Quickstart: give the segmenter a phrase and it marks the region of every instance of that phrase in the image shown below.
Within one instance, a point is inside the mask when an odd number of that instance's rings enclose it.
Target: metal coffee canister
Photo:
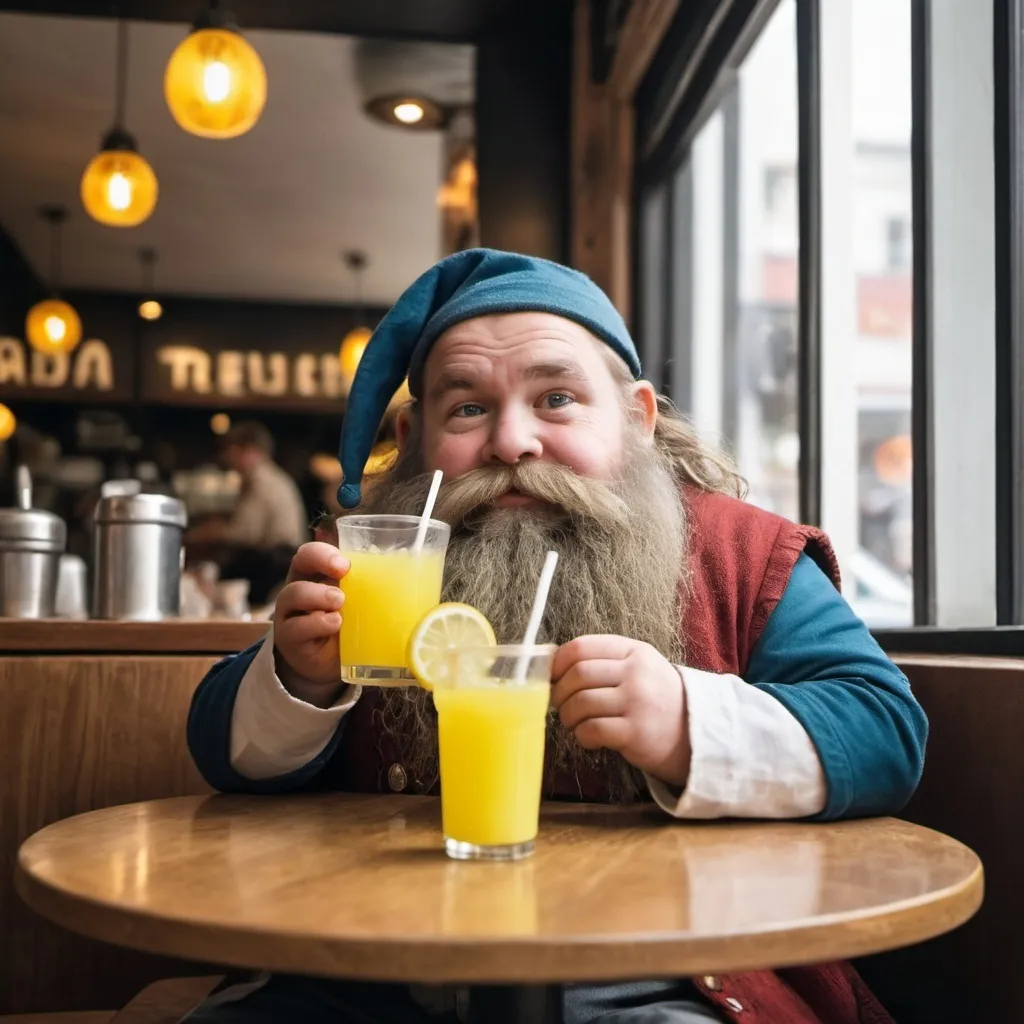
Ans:
[[[187,523],[187,513],[183,503],[172,497],[156,494],[109,494],[98,501],[95,512],[93,611],[94,618],[112,620],[155,621],[179,616],[181,572],[184,558],[183,533]]]
[[[49,618],[54,615],[59,563],[66,544],[66,525],[60,517],[44,510],[32,509],[31,479],[26,467],[19,467],[17,475],[18,508],[0,508],[0,617],[34,619]]]

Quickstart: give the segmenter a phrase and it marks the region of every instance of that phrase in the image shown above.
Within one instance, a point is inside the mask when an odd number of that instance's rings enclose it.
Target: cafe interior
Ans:
[[[712,993],[734,972],[850,960],[898,1024],[1024,1020],[1024,890],[1015,867],[1024,803],[1012,782],[1024,705],[1024,208],[1022,0],[380,0],[146,0],[0,0],[0,922],[0,1024],[172,1024],[240,969],[478,986],[467,1020],[555,1022],[550,985],[651,976],[699,976]],[[515,869],[514,889],[439,859],[436,901],[423,881],[413,926],[374,936],[370,917],[401,919],[396,891],[372,912],[346,891],[337,861],[316,860],[322,891],[361,909],[302,936],[301,909],[274,939],[248,909],[264,900],[244,821],[225,825],[185,743],[195,688],[211,666],[266,636],[294,549],[338,515],[339,441],[355,374],[375,328],[409,284],[441,258],[476,246],[521,253],[576,267],[603,289],[631,329],[647,378],[703,435],[735,457],[754,506],[827,531],[837,554],[845,598],[908,680],[930,723],[923,779],[906,807],[878,833],[828,831],[861,823],[773,825],[742,854],[749,833],[691,822],[587,853],[585,826],[567,816],[549,827],[605,889],[607,918],[555,901],[554,857],[543,850]],[[180,850],[219,834],[239,875],[221,878],[235,921],[203,929],[173,908],[181,881],[141,808],[178,797],[193,814]],[[84,869],[47,876],[58,852],[27,853],[48,827],[113,811],[101,836],[150,835],[104,860],[104,893],[90,893]],[[231,532],[252,487],[249,467],[230,452],[254,443],[272,467],[280,496],[262,534]],[[368,478],[392,465],[407,383],[392,398],[364,472]],[[338,840],[374,899],[406,819],[390,818],[379,864]],[[686,877],[663,900],[636,873],[645,855]],[[737,991],[730,1018],[784,1024]],[[320,818],[298,822],[295,842],[326,843]],[[212,65],[196,41],[218,32],[226,49]],[[157,889],[173,894],[165,912],[146,903]],[[282,532],[287,507],[297,509],[298,531]],[[793,897],[778,914],[765,889]]]

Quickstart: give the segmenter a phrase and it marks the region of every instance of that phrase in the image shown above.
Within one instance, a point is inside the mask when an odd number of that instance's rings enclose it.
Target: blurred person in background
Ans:
[[[221,566],[221,578],[244,578],[252,581],[251,600],[262,604],[285,579],[292,554],[311,537],[304,501],[295,482],[273,459],[273,439],[264,424],[254,421],[243,421],[234,425],[222,439],[219,455],[221,463],[241,476],[241,490],[231,517],[226,520],[208,520],[189,530],[185,541],[194,555],[197,548],[218,548],[215,559]]]
[[[226,521],[210,520],[189,531],[189,543],[222,542],[238,546],[266,550],[285,546],[293,550],[309,539],[309,526],[303,501],[296,483],[273,459],[273,440],[268,429],[261,422],[243,421],[236,424],[225,434],[220,447],[220,460],[224,467],[238,473],[242,482],[240,494],[231,517]]]

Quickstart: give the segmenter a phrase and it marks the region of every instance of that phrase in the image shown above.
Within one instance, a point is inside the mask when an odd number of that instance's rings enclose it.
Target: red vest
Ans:
[[[798,557],[805,551],[839,587],[839,568],[828,539],[817,529],[798,525],[733,498],[686,488],[684,493],[688,514],[691,572],[683,608],[682,628],[687,664],[706,671],[744,675],[752,651],[770,615],[781,598]],[[742,1024],[894,1024],[850,964],[835,964],[692,979],[699,989],[726,1019]],[[394,749],[379,727],[371,694],[366,694],[347,717],[345,742],[322,782],[349,791],[386,791],[393,787],[425,791],[419,780],[406,780],[404,770],[397,771]],[[580,800],[579,779],[555,779],[554,798]],[[601,779],[583,780],[583,800],[606,800]]]

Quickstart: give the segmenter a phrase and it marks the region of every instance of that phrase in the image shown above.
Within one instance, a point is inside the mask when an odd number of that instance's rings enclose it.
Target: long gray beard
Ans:
[[[561,645],[581,635],[604,634],[621,635],[650,644],[675,664],[682,662],[681,605],[686,589],[684,516],[678,481],[657,451],[636,445],[627,457],[628,472],[614,485],[577,477],[563,467],[542,466],[478,471],[443,487],[434,515],[452,524],[453,532],[446,559],[443,600],[464,602],[481,610],[493,624],[499,643],[518,643],[524,634],[546,551],[558,551],[559,563],[540,631],[539,642]],[[412,777],[428,787],[438,778],[436,714],[429,694],[415,687],[380,690],[382,726],[390,733]],[[614,751],[585,751],[552,712],[549,720],[545,778],[549,792],[556,776],[604,773],[612,800],[635,800],[643,788],[643,778]],[[409,477],[401,463],[373,489],[361,512],[419,513],[429,481],[420,475]],[[489,501],[509,485],[502,473],[519,489],[557,505],[557,510],[491,508]]]

